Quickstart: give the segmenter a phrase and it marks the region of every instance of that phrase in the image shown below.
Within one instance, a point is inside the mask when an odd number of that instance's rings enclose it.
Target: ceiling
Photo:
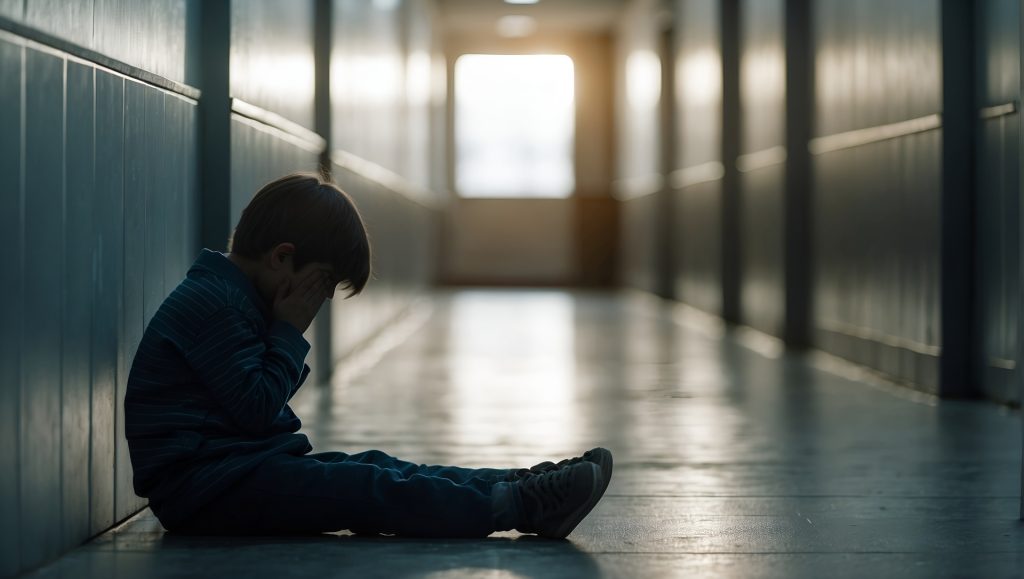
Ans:
[[[509,5],[502,0],[438,0],[442,27],[449,33],[493,33],[497,22],[504,15],[520,15],[531,16],[537,20],[537,32],[593,32],[610,31],[622,11],[626,0],[540,0],[536,5]]]

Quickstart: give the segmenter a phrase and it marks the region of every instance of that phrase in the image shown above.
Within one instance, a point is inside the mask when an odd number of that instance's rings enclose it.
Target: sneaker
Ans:
[[[543,537],[557,539],[565,538],[589,513],[601,498],[606,485],[598,465],[588,462],[581,462],[577,464],[526,477],[513,484],[513,488],[518,492],[522,509],[522,523],[515,529],[524,533],[534,533]]]
[[[557,463],[546,461],[529,468],[523,468],[512,471],[509,475],[509,481],[514,482],[532,476],[554,471],[583,462],[595,463],[601,468],[603,479],[602,495],[611,480],[613,465],[612,454],[606,448],[598,447],[585,452],[582,456],[562,460]]]

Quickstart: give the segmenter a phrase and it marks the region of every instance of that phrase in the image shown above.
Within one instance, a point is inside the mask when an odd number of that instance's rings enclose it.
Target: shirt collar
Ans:
[[[269,322],[271,313],[253,283],[237,265],[230,261],[224,253],[203,248],[194,263],[189,270],[189,274],[194,270],[206,270],[228,281],[242,290],[263,316]]]

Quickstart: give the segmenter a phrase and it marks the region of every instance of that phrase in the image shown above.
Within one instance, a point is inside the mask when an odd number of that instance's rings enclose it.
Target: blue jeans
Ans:
[[[483,537],[495,531],[511,528],[507,507],[495,504],[507,505],[511,495],[507,469],[470,469],[457,467],[421,465],[400,460],[379,451],[371,450],[355,454],[329,452],[296,456],[285,454],[270,457],[245,478],[203,509],[187,524],[171,531],[199,534],[295,534],[331,532],[345,529],[363,533],[378,533],[425,537]],[[496,509],[506,513],[496,520]]]

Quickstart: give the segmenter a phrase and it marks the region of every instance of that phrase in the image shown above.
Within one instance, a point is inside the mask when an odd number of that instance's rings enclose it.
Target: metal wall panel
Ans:
[[[168,149],[174,145],[167,139],[154,137],[159,133],[163,138],[166,125],[164,118],[164,92],[147,90],[145,94],[145,130],[141,133],[140,148],[132,154],[140,154],[142,166],[142,188],[132,192],[142,197],[144,205],[144,236],[145,240],[143,286],[143,328],[147,325],[166,295],[164,286],[165,242],[164,238],[168,188],[172,184],[163,179],[167,162]]]
[[[243,210],[258,190],[269,181],[290,173],[301,171],[316,171],[318,164],[318,153],[298,146],[282,137],[281,132],[276,129],[236,116],[232,119],[231,130],[231,220],[232,226],[237,224]],[[225,238],[223,247],[210,249],[226,251],[227,241]]]
[[[1019,302],[1020,298],[1019,268],[1019,162],[1020,30],[1019,26],[1020,4],[1013,0],[986,0],[976,4],[977,75],[976,100],[979,110],[976,163],[976,279],[977,381],[986,396],[1004,402],[1020,401],[1020,392],[1017,383]]]
[[[676,109],[675,143],[676,158],[669,179],[675,195],[673,231],[676,280],[674,284],[677,299],[713,313],[722,313],[722,266],[721,261],[722,179],[723,169],[721,157],[722,109],[720,18],[718,2],[711,0],[676,0],[675,85]]]
[[[117,388],[120,378],[118,370],[120,344],[119,339],[123,321],[124,235],[124,79],[99,69],[96,73],[95,148],[96,167],[102,168],[95,173],[94,233],[95,265],[93,286],[92,365],[91,505],[90,510],[93,530],[107,528],[115,522],[115,441],[121,437],[120,423],[115,423],[116,408],[120,406]]]
[[[657,195],[652,194],[625,200],[621,206],[620,221],[623,234],[620,248],[623,280],[626,285],[648,291],[655,291],[659,284],[658,271],[658,251],[656,247],[654,229],[659,210]]]
[[[27,24],[83,46],[91,46],[93,35],[93,0],[30,0],[25,3],[25,10],[24,19]]]
[[[939,304],[941,169],[942,140],[937,122],[890,139],[871,138],[893,123],[924,118],[941,110],[941,57],[939,3],[934,0],[919,0],[895,3],[874,0],[852,3],[839,0],[822,0],[815,5],[816,139],[812,141],[813,158],[814,324],[816,345],[932,391],[938,387],[937,361],[941,349]],[[851,135],[848,131],[866,129]]]
[[[333,0],[333,42],[331,60],[332,143],[334,148],[344,150],[396,172],[402,170],[402,137],[404,56],[400,14],[401,2],[366,2],[362,0]]]
[[[61,367],[59,362],[62,342],[61,294],[63,272],[64,228],[64,126],[64,61],[60,57],[26,48],[25,77],[25,214],[25,263],[22,275],[24,282],[20,427],[20,473],[22,564],[27,567],[38,564],[58,554],[61,547]]]
[[[784,263],[785,113],[785,33],[783,0],[743,0],[740,7],[742,48],[740,70],[741,109],[743,121],[739,161],[741,204],[741,321],[773,335],[781,335],[784,329],[785,308]]]
[[[69,60],[66,75],[66,198],[65,205],[63,301],[61,379],[62,448],[61,452],[63,544],[71,544],[90,534],[90,508],[91,349],[93,244],[94,168],[94,67]]]
[[[24,10],[24,4],[23,0],[0,0],[0,17],[10,18],[16,20],[20,20],[23,18]]]
[[[0,40],[0,65],[4,78],[0,92],[0,172],[2,239],[17,259],[1,290],[0,379],[0,576],[14,575],[43,563],[140,509],[146,502],[134,494],[131,465],[123,432],[123,399],[128,370],[147,318],[169,291],[170,278],[180,279],[197,252],[198,221],[195,170],[196,107],[193,101],[116,74],[48,48],[27,48],[16,38]],[[112,2],[54,3],[44,0],[31,6],[29,23],[77,44],[89,44],[83,35],[94,28],[91,14]],[[175,28],[183,2],[155,2],[159,7],[147,15],[124,2],[129,23],[145,20],[149,30]],[[154,36],[147,49],[154,59],[185,51]]]
[[[669,272],[662,272],[664,249],[657,246],[666,238],[662,221],[664,170],[663,131],[672,131],[669,127],[662,127],[663,97],[671,93],[660,85],[665,76],[662,59],[665,47],[656,3],[647,0],[628,4],[617,29],[615,57],[615,122],[617,139],[615,171],[616,184],[622,203],[620,223],[622,227],[622,276],[627,285],[653,292],[665,292],[664,281]]]
[[[352,197],[362,216],[371,238],[373,257],[374,276],[362,294],[351,300],[332,300],[332,358],[336,360],[344,357],[400,315],[422,290],[430,284],[433,265],[436,261],[436,231],[439,216],[437,212],[352,170],[335,164],[333,168],[334,176],[341,187]]]
[[[232,96],[278,114],[309,129],[314,129],[314,105],[313,0],[281,2],[274,0],[233,0],[231,4],[231,38],[230,91]]]
[[[674,270],[676,274],[674,288],[676,298],[708,312],[720,315],[722,311],[721,216],[721,180],[717,179],[688,186],[677,192],[673,207]]]
[[[151,133],[146,112],[147,88],[141,84],[127,79],[125,83],[124,106],[124,276],[122,327],[120,337],[117,403],[116,407],[117,441],[116,452],[115,511],[119,519],[143,503],[134,493],[128,448],[124,432],[124,412],[123,403],[131,363],[142,337],[146,319],[144,298],[147,248],[146,225],[146,207],[148,147],[146,143]]]
[[[186,38],[195,32],[189,29],[197,25],[198,0],[29,0],[0,0],[0,16],[13,19],[59,38],[177,82],[192,81],[186,77],[194,73],[188,69],[192,57],[186,49]]]
[[[199,0],[94,0],[94,32],[91,41],[86,46],[106,55],[180,83],[186,81],[186,64],[189,56],[186,49],[187,23],[194,22]]]
[[[0,39],[0,69],[11,75],[0,86],[0,125],[6,128],[0,132],[0,193],[0,244],[7,249],[10,260],[2,275],[0,286],[0,576],[13,576],[20,568],[19,450],[20,378],[22,339],[22,305],[24,301],[21,274],[24,255],[22,210],[24,206],[21,184],[22,149],[21,136],[22,111],[21,106],[23,49]]]

